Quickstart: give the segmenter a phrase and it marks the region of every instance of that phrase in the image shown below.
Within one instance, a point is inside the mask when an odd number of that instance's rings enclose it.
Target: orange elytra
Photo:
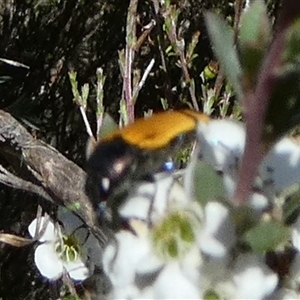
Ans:
[[[95,182],[99,189],[100,193],[100,198],[99,202],[105,200],[117,191],[125,191],[129,189],[133,182],[151,177],[154,173],[159,171],[167,157],[175,153],[182,148],[182,137],[189,137],[191,133],[194,133],[198,123],[210,121],[209,117],[205,114],[186,109],[186,110],[160,112],[153,115],[151,117],[138,119],[133,123],[123,128],[113,131],[100,140],[88,160],[89,172],[89,178]]]

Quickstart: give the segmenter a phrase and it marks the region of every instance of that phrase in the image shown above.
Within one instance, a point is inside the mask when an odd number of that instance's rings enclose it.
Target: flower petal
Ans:
[[[232,120],[214,120],[204,124],[200,123],[197,132],[198,138],[201,144],[200,151],[200,157],[217,169],[229,174],[237,170],[237,162],[241,157],[244,150],[245,138],[245,129],[243,124]]]
[[[89,270],[81,260],[75,260],[77,261],[64,262],[63,266],[69,274],[72,279],[77,280],[83,280],[89,277],[90,275],[90,274]]]
[[[150,246],[150,242],[145,238],[136,236],[131,233],[123,230],[116,234],[116,239],[119,245],[111,244],[106,247],[103,257],[103,261],[104,269],[108,275],[111,280],[114,287],[125,287],[130,285],[134,283],[135,274],[137,269],[141,264],[141,262],[146,261],[150,254],[151,249]]]
[[[153,287],[154,291],[154,299],[201,299],[200,290],[201,289],[196,286],[183,275],[178,263],[174,262],[171,262],[162,270]]]
[[[49,241],[53,241],[57,240],[57,232],[55,228],[54,224],[51,219],[43,217],[41,217],[39,221],[39,223],[37,218],[32,221],[28,228],[28,230],[31,236],[34,238],[37,231],[37,234],[42,231],[44,231],[44,233],[37,239],[41,242]],[[37,230],[36,226],[39,226],[38,230]],[[46,225],[46,228],[43,227]],[[46,223],[47,221],[47,225]]]
[[[300,181],[300,151],[299,144],[297,143],[289,137],[286,137],[281,140],[274,146],[270,152],[266,157],[262,163],[260,169],[260,175],[265,182],[272,183],[276,191],[286,188],[290,186],[295,183]]]
[[[62,274],[63,270],[63,266],[62,262],[57,255],[54,248],[54,244],[50,243],[44,243],[46,244],[39,245],[35,251],[35,263],[41,274],[45,277],[51,280],[54,280],[59,278]]]
[[[131,193],[119,210],[121,216],[128,219],[132,218],[144,220],[149,220],[154,223],[163,218],[167,210],[171,207],[182,206],[188,203],[188,199],[182,186],[178,182],[174,180],[174,176],[167,174],[159,174],[161,173],[155,175],[155,182],[142,184],[135,190]]]
[[[278,281],[277,274],[273,273],[259,258],[254,255],[248,254],[240,255],[237,260],[235,270],[233,277],[233,281],[236,287],[236,297],[240,299],[263,299],[274,291],[277,285]]]
[[[233,245],[236,239],[234,226],[230,218],[229,210],[223,205],[217,202],[210,201],[206,206],[204,210],[205,214],[205,221],[203,229],[199,239],[199,244],[202,251],[207,254],[217,257],[223,257]]]

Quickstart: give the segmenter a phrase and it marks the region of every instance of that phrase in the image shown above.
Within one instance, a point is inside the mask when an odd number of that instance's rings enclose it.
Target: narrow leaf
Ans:
[[[255,1],[243,15],[241,21],[239,35],[239,50],[244,77],[243,78],[244,89],[250,90],[254,88],[257,79],[257,75],[259,71],[264,57],[269,45],[271,38],[271,25],[267,13],[266,7],[263,1]]]
[[[235,45],[234,44],[233,32],[231,28],[216,14],[209,12],[205,13],[205,19],[208,31],[214,50],[216,56],[225,74],[228,78],[234,89],[240,101],[243,97],[243,92],[241,84],[242,72]]]

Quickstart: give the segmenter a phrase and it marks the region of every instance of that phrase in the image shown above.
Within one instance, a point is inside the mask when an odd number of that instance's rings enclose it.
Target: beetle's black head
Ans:
[[[135,159],[136,157],[134,148],[124,142],[121,138],[118,138],[110,141],[98,144],[93,153],[88,160],[89,179],[96,184],[99,191],[100,202],[106,200],[118,186],[122,186],[127,176],[133,172],[136,166]]]

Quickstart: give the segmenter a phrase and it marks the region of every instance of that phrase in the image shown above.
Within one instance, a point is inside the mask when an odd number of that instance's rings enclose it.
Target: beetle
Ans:
[[[122,194],[130,189],[133,182],[150,179],[152,175],[160,170],[167,157],[176,153],[182,148],[183,144],[193,139],[198,122],[207,122],[211,119],[205,114],[186,109],[176,111],[168,111],[157,113],[148,118],[144,118],[138,119],[133,123],[123,128],[118,129],[108,134],[97,143],[93,152],[88,159],[88,179],[95,183],[98,189],[98,194],[96,202],[106,201],[110,198],[119,198],[116,196]]]

